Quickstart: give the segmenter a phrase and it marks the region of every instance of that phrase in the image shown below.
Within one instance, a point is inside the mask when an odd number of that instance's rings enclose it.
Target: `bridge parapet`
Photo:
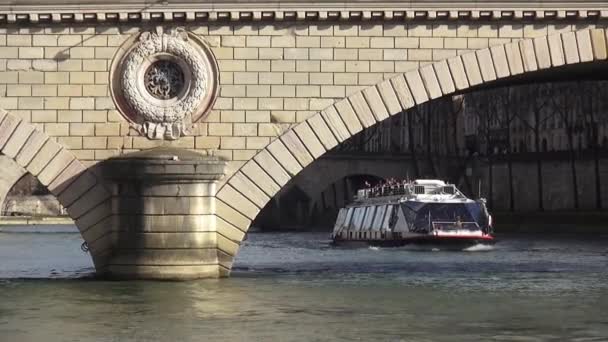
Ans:
[[[167,22],[221,22],[226,21],[249,22],[272,21],[282,22],[287,21],[378,21],[429,20],[433,21],[448,20],[504,20],[508,21],[577,19],[579,20],[608,18],[608,7],[603,1],[585,0],[560,0],[538,1],[504,0],[498,2],[465,0],[456,2],[450,1],[433,1],[417,0],[405,2],[397,0],[340,2],[333,0],[318,0],[313,2],[272,0],[243,2],[231,0],[219,0],[193,4],[175,1],[165,1],[161,4],[152,4],[134,0],[130,0],[109,4],[95,0],[82,1],[58,0],[37,1],[27,0],[16,1],[0,1],[0,22],[9,23],[101,23],[124,22],[137,24],[162,21]]]

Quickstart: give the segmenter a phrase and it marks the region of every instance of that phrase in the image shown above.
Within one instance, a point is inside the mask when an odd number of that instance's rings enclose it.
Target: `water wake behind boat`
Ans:
[[[468,252],[472,252],[489,251],[494,250],[494,246],[492,245],[480,243],[476,244],[467,248],[466,248],[462,250]]]

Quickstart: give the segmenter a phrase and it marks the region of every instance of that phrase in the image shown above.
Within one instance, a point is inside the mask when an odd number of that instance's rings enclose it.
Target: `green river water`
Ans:
[[[114,282],[91,279],[92,265],[88,256],[80,250],[81,239],[72,227],[44,229],[16,229],[0,233],[0,341],[459,341],[608,341],[608,236],[576,236],[504,235],[495,247],[477,246],[463,252],[413,247],[380,249],[376,248],[342,249],[329,246],[326,233],[252,233],[239,252],[232,278],[183,282]]]

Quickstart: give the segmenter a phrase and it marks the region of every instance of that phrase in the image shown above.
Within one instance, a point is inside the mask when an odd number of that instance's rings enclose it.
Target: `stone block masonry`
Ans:
[[[395,21],[304,22],[186,23],[168,23],[163,26],[182,26],[208,42],[218,62],[220,74],[220,94],[207,121],[196,124],[192,138],[183,138],[168,145],[200,150],[229,159],[228,174],[232,173],[261,148],[292,125],[302,121],[336,101],[381,81],[439,60],[463,54],[471,50],[498,46],[523,39],[578,29],[588,26],[606,26],[602,20],[589,24],[572,21],[556,23],[545,21],[527,25],[502,20],[497,22],[462,21],[458,23]],[[32,26],[7,26],[0,31],[0,107],[37,126],[66,147],[88,165],[112,156],[160,145],[161,141],[150,141],[129,129],[129,124],[119,115],[109,94],[109,68],[120,45],[132,35],[143,30],[153,30],[153,25],[87,24],[64,25],[49,23]]]
[[[96,265],[98,274],[112,278],[125,279],[161,279],[180,280],[217,277],[230,270],[220,265],[223,254],[237,252],[232,246],[226,247],[226,243],[218,236],[215,217],[215,195],[218,180],[224,176],[225,162],[193,152],[174,148],[155,148],[147,151],[133,153],[103,161],[100,170],[106,180],[112,180],[111,215],[107,220],[86,230],[83,234],[89,243],[89,247],[94,258],[106,255],[104,265]]]

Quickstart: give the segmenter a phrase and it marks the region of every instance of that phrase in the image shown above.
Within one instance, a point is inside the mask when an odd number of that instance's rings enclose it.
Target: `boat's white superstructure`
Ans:
[[[468,198],[452,184],[448,184],[440,180],[422,179],[409,182],[393,182],[358,190],[354,203],[340,210],[331,238],[336,242],[359,241],[382,245],[398,245],[411,242],[452,242],[463,243],[492,241],[491,228],[491,217],[487,211],[484,200],[473,200]]]

